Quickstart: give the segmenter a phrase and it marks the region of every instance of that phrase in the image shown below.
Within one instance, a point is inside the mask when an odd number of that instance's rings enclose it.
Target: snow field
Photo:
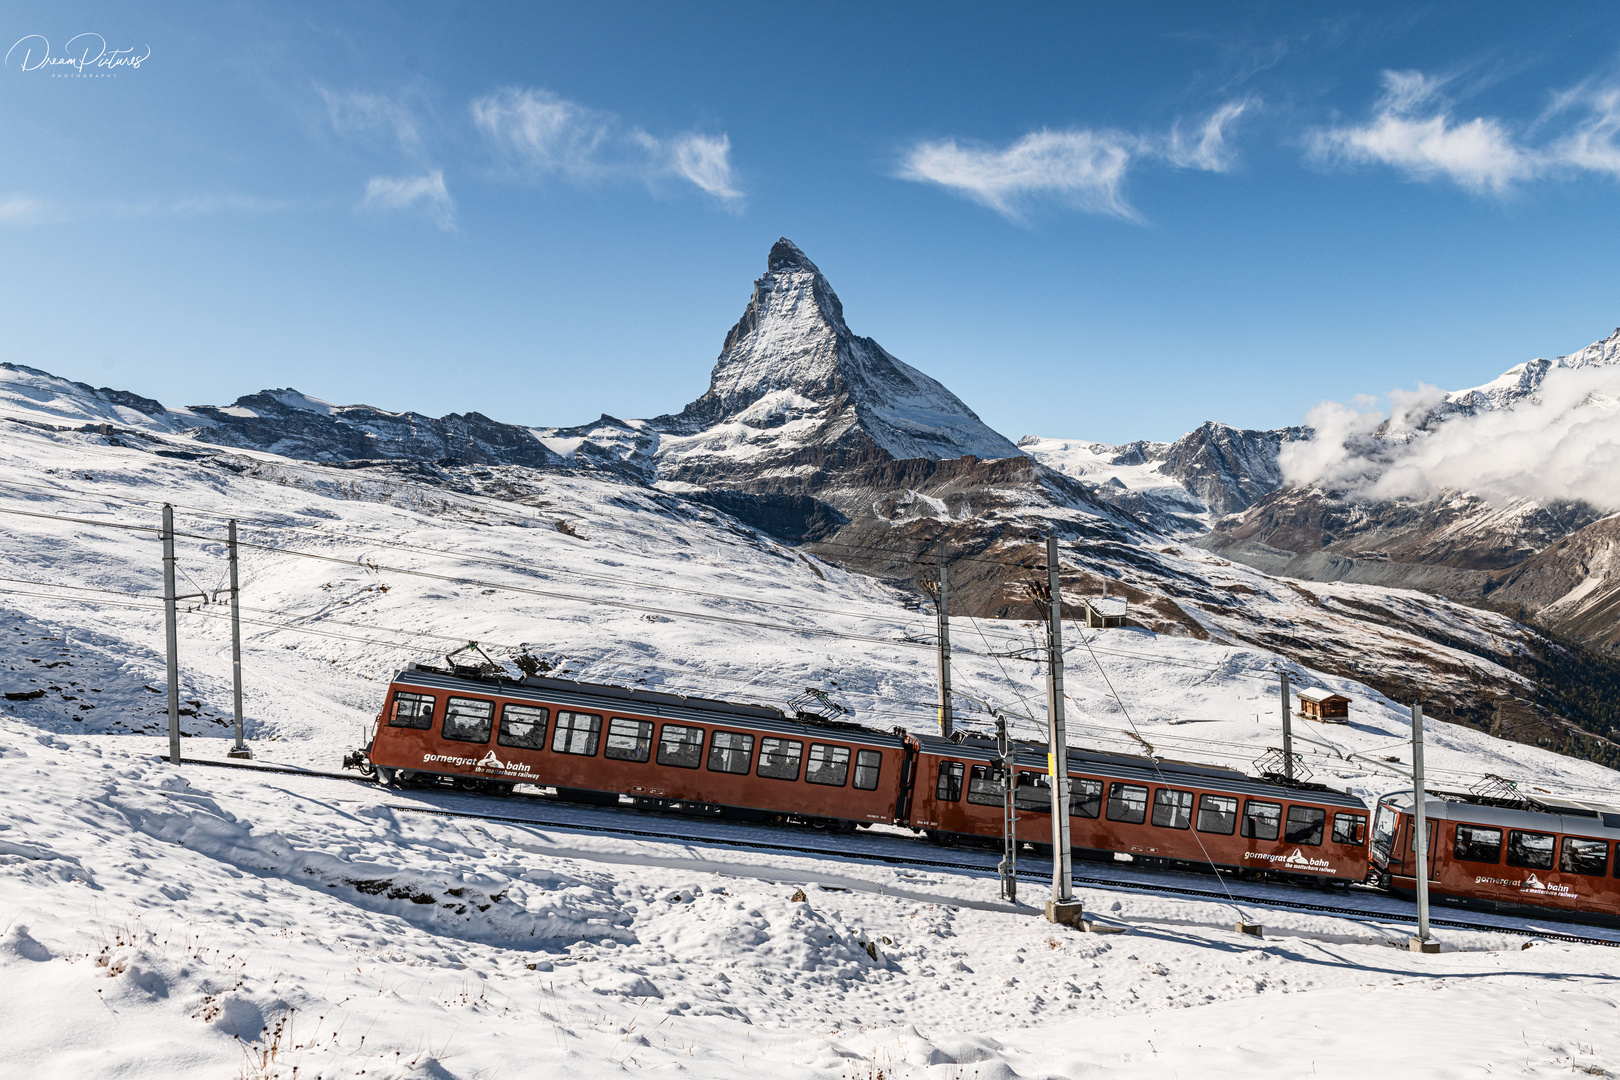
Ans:
[[[174,501],[180,526],[183,579],[206,591],[221,581],[223,517],[243,519],[244,598],[248,730],[261,760],[329,769],[360,740],[394,670],[477,637],[499,655],[523,643],[567,675],[780,704],[807,685],[827,689],[873,726],[931,726],[934,674],[929,617],[883,586],[791,551],[712,511],[602,480],[487,469],[516,493],[503,502],[379,472],[324,469],[246,453],[222,463],[155,456],[166,444],[112,446],[101,435],[8,426],[0,461],[0,690],[0,760],[0,962],[10,994],[0,995],[1,1076],[276,1076],[373,1077],[611,1076],[654,1068],[698,1076],[871,1077],[1155,1076],[1464,1075],[1615,1069],[1613,955],[1604,949],[1441,930],[1441,957],[1399,952],[1406,925],[1267,910],[1264,942],[1234,934],[1227,904],[1083,888],[1087,910],[1129,927],[1127,935],[1087,937],[1005,909],[987,878],[435,817],[388,809],[386,793],[304,779],[163,766],[163,676],[156,537],[72,521],[154,525],[159,503]],[[1148,740],[1163,756],[1242,766],[1278,741],[1272,654],[1215,642],[1112,630],[1089,636],[1117,698],[1076,636],[1067,651],[1074,741],[1121,752]],[[1316,776],[1368,798],[1401,783],[1345,755],[1405,757],[1405,708],[1360,686],[1295,669],[1296,685],[1325,685],[1356,697],[1350,726],[1295,725]],[[1562,791],[1614,792],[1612,771],[1434,721],[1426,728],[1430,770],[1460,785],[1493,771]],[[180,645],[188,756],[222,756],[231,712],[228,624],[213,605],[182,615]],[[1044,717],[1040,670],[979,654],[1028,640],[1029,627],[964,620],[955,628],[957,688]],[[855,636],[793,635],[777,624]]]
[[[421,1077],[522,1075],[603,1076],[654,1068],[703,1076],[904,1077],[1038,1076],[1269,1075],[1342,1074],[1381,1061],[1435,1075],[1515,1062],[1526,1076],[1610,1065],[1616,994],[1605,951],[1442,930],[1448,953],[1419,958],[1398,949],[1400,929],[1297,912],[1267,912],[1264,942],[1233,933],[1226,905],[1083,889],[1089,908],[1130,928],[1123,936],[1086,936],[1004,908],[988,878],[614,838],[392,812],[381,788],[292,793],[275,778],[161,765],[124,737],[42,735],[15,721],[0,722],[0,774],[10,810],[0,840],[0,963],[10,993],[0,997],[0,1028],[9,1034],[4,1075],[46,1077],[263,1075]]]

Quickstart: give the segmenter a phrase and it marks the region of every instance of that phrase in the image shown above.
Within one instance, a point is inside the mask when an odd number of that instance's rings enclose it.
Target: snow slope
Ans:
[[[1388,947],[1410,931],[1400,918],[1351,920],[1265,910],[1266,941],[1233,934],[1231,906],[1099,888],[1082,892],[1089,909],[1130,929],[1119,937],[1083,937],[1000,905],[986,877],[611,837],[422,815],[375,787],[161,765],[162,670],[157,508],[176,505],[183,592],[211,592],[222,583],[224,518],[242,521],[248,730],[262,761],[330,769],[360,739],[393,670],[475,638],[500,657],[524,645],[564,674],[780,704],[807,685],[828,690],[873,726],[933,724],[932,618],[899,593],[785,547],[713,509],[605,479],[498,466],[335,469],[252,452],[208,453],[192,438],[70,430],[48,402],[25,423],[0,420],[0,609],[5,693],[0,710],[0,947],[3,1073],[33,1077],[175,1076],[477,1077],[555,1074],[597,1078],[650,1068],[703,1076],[901,1077],[1362,1075],[1369,1066],[1415,1076],[1510,1065],[1529,1075],[1619,1067],[1609,953],[1480,933],[1441,932],[1451,952],[1421,959]],[[1274,655],[1253,647],[1136,631],[1070,632],[1068,682],[1076,743],[1241,766],[1275,744]],[[1296,683],[1325,685],[1355,696],[1353,724],[1297,733],[1315,776],[1368,797],[1400,784],[1365,758],[1402,757],[1405,712],[1368,688],[1293,667]],[[1440,784],[1467,785],[1489,771],[1569,794],[1613,794],[1614,772],[1451,725],[1429,724],[1429,766]],[[228,635],[220,606],[195,602],[180,623],[188,756],[222,756],[231,701]],[[1036,665],[992,656],[1030,642],[1032,625],[961,619],[954,628],[957,690],[1036,719],[1045,715]],[[1169,562],[1238,585],[1255,577],[1193,548]],[[964,697],[966,724],[986,718]]]

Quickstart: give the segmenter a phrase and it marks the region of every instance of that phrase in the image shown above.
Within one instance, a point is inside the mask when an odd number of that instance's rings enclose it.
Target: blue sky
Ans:
[[[674,411],[699,393],[775,237],[792,237],[833,280],[853,328],[946,383],[1000,431],[1098,439],[1173,438],[1207,418],[1260,428],[1295,423],[1317,402],[1404,387],[1474,385],[1529,357],[1572,351],[1620,326],[1616,209],[1620,192],[1620,16],[1610,4],[1157,5],[179,4],[14,3],[0,13],[0,253],[1,358],[186,405],[287,385],[325,399],[548,425]],[[100,43],[140,66],[39,65]]]

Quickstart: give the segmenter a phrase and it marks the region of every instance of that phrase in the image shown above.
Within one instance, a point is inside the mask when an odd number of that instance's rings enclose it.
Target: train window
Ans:
[[[393,714],[390,718],[390,726],[425,730],[431,727],[433,714],[434,698],[430,696],[400,691],[396,693]]]
[[[1552,869],[1554,864],[1553,853],[1555,839],[1553,835],[1514,830],[1509,833],[1506,862],[1510,866],[1531,869]]]
[[[544,749],[549,710],[540,707],[512,704],[503,705],[497,743],[502,746],[540,750]]]
[[[964,767],[960,762],[944,761],[940,763],[936,785],[936,800],[954,802],[958,801],[962,798]]]
[[[856,760],[853,786],[862,790],[877,790],[882,758],[880,752],[873,750],[861,750],[856,752]]]
[[[552,750],[561,753],[585,756],[596,756],[603,721],[601,715],[559,710],[552,741]]]
[[[1496,864],[1501,862],[1503,833],[1500,829],[1464,824],[1459,824],[1456,828],[1454,843],[1454,857],[1460,860]]]
[[[669,724],[664,724],[661,731],[657,759],[659,765],[696,769],[701,761],[704,730],[700,728]]]
[[[610,722],[603,756],[610,759],[638,762],[649,761],[654,728],[653,722],[614,717]]]
[[[1231,797],[1205,794],[1200,798],[1197,826],[1198,831],[1232,836],[1236,829],[1238,802],[1235,797]]]
[[[1326,816],[1326,811],[1319,808],[1295,805],[1288,808],[1285,839],[1287,843],[1315,846],[1322,844]]]
[[[478,743],[488,743],[492,728],[494,705],[492,701],[452,696],[448,700],[442,731],[443,738]]]
[[[1071,784],[1070,812],[1072,816],[1094,819],[1100,816],[1103,786],[1101,781],[1086,779],[1074,779]]]
[[[716,731],[711,736],[707,768],[712,771],[746,775],[750,769],[755,736],[736,732]]]
[[[759,777],[797,781],[803,754],[804,745],[801,741],[767,737],[762,739],[759,759],[756,772]]]
[[[980,764],[972,766],[968,784],[967,801],[973,804],[999,806],[1004,804],[1004,786],[991,765]]]
[[[1337,813],[1334,817],[1332,839],[1336,843],[1360,846],[1365,842],[1367,820],[1365,815]]]
[[[846,747],[812,743],[810,749],[809,760],[806,772],[806,782],[831,786],[844,786],[847,781],[849,768],[850,750]]]
[[[1152,822],[1153,826],[1187,829],[1190,825],[1194,800],[1193,793],[1161,788],[1155,792]]]
[[[1148,787],[1119,783],[1115,783],[1111,786],[1106,815],[1108,820],[1137,824],[1145,822],[1148,793]]]
[[[1052,796],[1050,778],[1046,774],[1027,771],[1019,771],[1014,791],[1014,800],[1016,809],[1029,812],[1050,814]]]
[[[1246,802],[1241,834],[1243,837],[1266,840],[1276,840],[1279,836],[1282,813],[1282,808],[1280,804],[1250,800]]]
[[[1606,841],[1571,837],[1566,837],[1563,841],[1559,868],[1561,872],[1595,876],[1607,876],[1610,847]]]

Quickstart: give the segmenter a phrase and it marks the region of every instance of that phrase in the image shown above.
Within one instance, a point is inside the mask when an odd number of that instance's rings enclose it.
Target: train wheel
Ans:
[[[392,768],[383,766],[377,766],[375,772],[377,781],[381,786],[388,787],[397,786],[396,781],[396,770]]]

